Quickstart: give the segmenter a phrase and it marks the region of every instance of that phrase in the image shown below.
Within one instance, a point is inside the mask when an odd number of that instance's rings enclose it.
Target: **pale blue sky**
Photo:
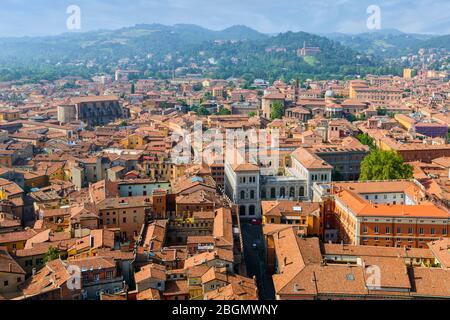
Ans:
[[[366,27],[367,14],[366,10],[369,5],[379,5],[381,9],[382,28],[396,28],[406,32],[450,34],[450,1],[446,0],[245,0],[42,0],[0,0],[0,36],[49,35],[66,32],[67,9],[68,5],[77,5],[81,8],[82,18],[82,31],[101,29],[114,29],[139,23],[160,23],[164,24],[189,23],[196,24],[215,30],[222,29],[235,24],[244,24],[264,33],[273,33],[291,30],[318,33],[339,32],[356,33],[368,31]]]

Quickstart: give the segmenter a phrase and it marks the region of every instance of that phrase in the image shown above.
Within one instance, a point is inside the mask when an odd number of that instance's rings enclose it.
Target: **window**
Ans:
[[[245,216],[246,214],[246,207],[244,206],[240,206],[239,211],[240,216]]]
[[[125,216],[123,219],[123,223],[126,223],[127,221]]]
[[[240,199],[242,200],[245,199],[245,191],[241,191],[240,195]]]
[[[401,227],[397,227],[397,234],[401,234],[402,232],[402,231]]]
[[[378,234],[379,232],[379,228],[380,227],[376,226],[374,228],[374,233]]]
[[[276,197],[276,189],[275,188],[271,188],[271,194],[270,195],[271,199],[277,198]]]
[[[447,235],[447,230],[445,227],[442,231],[443,236],[444,235]]]
[[[255,192],[256,191],[252,190],[250,192],[250,198],[253,199],[255,198]]]
[[[413,234],[413,228],[409,227],[411,228],[408,228],[408,234]]]
[[[423,228],[419,228],[419,234],[422,235],[424,234],[424,229]]]
[[[365,226],[363,228],[363,233],[367,233],[368,232],[368,228],[369,227]]]
[[[8,287],[9,285],[9,283],[6,279],[4,282],[4,287]]]
[[[296,188],[292,187],[291,186],[289,194],[290,198],[294,198],[295,196],[295,189]]]
[[[286,188],[282,187],[280,189],[280,197],[283,198],[284,198],[286,194],[285,189]]]
[[[430,231],[431,235],[435,235],[435,228],[431,228],[431,233]]]
[[[96,273],[98,274],[94,274],[94,281],[99,281],[100,279],[100,274]]]
[[[302,185],[299,190],[299,196],[301,197],[305,196],[305,189]]]
[[[261,191],[261,198],[264,199],[266,198],[266,191],[267,190],[263,189]]]
[[[249,208],[249,215],[254,216],[255,214],[255,207],[254,205],[250,205]]]
[[[18,283],[22,282],[22,278],[21,277],[17,277],[17,283]]]
[[[386,234],[390,234],[391,232],[390,227],[386,227]]]
[[[111,279],[113,276],[113,272],[111,271],[109,271],[106,273],[106,277],[109,279]]]

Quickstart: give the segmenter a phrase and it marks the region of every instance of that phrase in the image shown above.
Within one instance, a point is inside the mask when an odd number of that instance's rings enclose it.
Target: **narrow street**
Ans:
[[[244,246],[245,263],[246,263],[248,275],[250,277],[256,276],[256,279],[260,297],[261,300],[273,300],[275,297],[275,293],[271,275],[268,273],[266,265],[265,248],[265,243],[262,232],[262,226],[258,225],[252,225],[246,222],[242,222],[241,229],[243,238]],[[253,248],[253,244],[256,244],[256,248]]]

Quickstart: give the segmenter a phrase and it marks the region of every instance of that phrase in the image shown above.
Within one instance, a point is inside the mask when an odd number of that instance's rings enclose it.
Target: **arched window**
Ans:
[[[300,187],[299,191],[299,195],[300,197],[304,197],[305,195],[305,189],[302,185],[302,187]]]
[[[246,206],[240,206],[239,209],[239,215],[241,216],[245,216],[246,214]]]
[[[280,197],[283,198],[287,195],[286,194],[285,187],[281,187],[280,190]]]
[[[276,197],[276,189],[275,188],[271,188],[271,194],[270,195],[271,199],[275,199]]]
[[[249,208],[249,214],[250,216],[254,216],[255,214],[255,207],[254,205],[250,205]]]
[[[292,187],[291,186],[289,196],[290,198],[294,198],[295,196],[295,189],[296,188]]]
[[[261,198],[264,199],[266,198],[266,190],[264,187],[261,191]]]

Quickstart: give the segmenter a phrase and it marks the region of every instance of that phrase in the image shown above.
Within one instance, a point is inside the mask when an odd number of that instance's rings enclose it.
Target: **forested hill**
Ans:
[[[303,32],[287,32],[272,36],[265,35],[245,26],[234,26],[221,31],[215,31],[192,25],[183,25],[167,26],[157,24],[133,26],[113,31],[103,30],[84,33],[69,33],[58,36],[46,37],[0,38],[0,81],[26,79],[33,81],[44,79],[51,80],[68,75],[88,78],[97,73],[113,73],[118,67],[133,68],[142,71],[142,76],[157,78],[171,77],[175,74],[181,76],[194,73],[223,78],[233,77],[258,78],[273,80],[281,77],[286,79],[301,78],[323,78],[328,77],[339,78],[370,73],[390,73],[398,71],[385,68],[382,63],[376,56],[362,53],[327,38]],[[305,44],[311,47],[320,47],[321,51],[318,55],[303,57],[299,56],[296,51]]]

